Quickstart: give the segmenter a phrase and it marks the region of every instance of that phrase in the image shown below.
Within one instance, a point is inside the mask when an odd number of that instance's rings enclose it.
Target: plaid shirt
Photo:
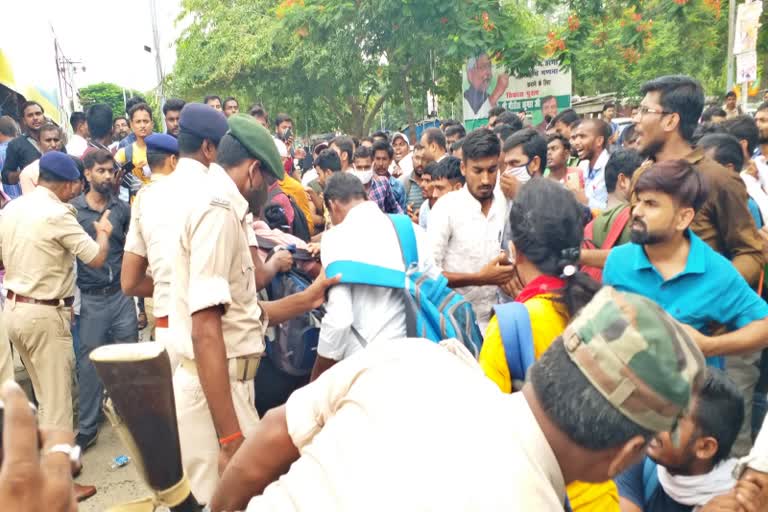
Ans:
[[[375,202],[384,213],[391,214],[402,214],[403,210],[396,200],[389,180],[385,177],[373,176],[370,184],[369,195],[369,199]]]

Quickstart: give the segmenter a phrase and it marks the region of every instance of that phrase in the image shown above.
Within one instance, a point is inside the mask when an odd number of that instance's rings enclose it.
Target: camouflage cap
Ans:
[[[624,415],[637,424],[653,432],[672,431],[688,406],[693,392],[698,389],[704,377],[705,363],[703,354],[679,324],[653,301],[635,294],[620,292],[610,287],[603,287],[572,321],[563,334],[564,345],[570,357],[599,392]]]

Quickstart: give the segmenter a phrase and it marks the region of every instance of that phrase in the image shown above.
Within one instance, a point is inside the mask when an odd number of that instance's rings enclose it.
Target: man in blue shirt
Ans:
[[[631,230],[632,243],[617,247],[610,252],[603,274],[604,284],[643,295],[655,301],[681,323],[687,324],[689,332],[711,364],[722,367],[720,356],[753,352],[763,348],[768,340],[768,306],[749,286],[729,261],[708,246],[689,229],[695,213],[708,196],[703,177],[685,160],[672,160],[654,164],[641,175],[635,187],[636,203],[633,208]],[[725,325],[731,332],[718,335],[704,335],[701,331],[711,334],[718,325]]]
[[[659,434],[649,444],[646,458],[622,472],[614,479],[619,491],[621,512],[689,512],[698,506],[728,503],[734,501],[734,496],[721,496],[731,492],[737,481],[731,475],[739,459],[728,457],[739,430],[738,426],[744,418],[744,403],[740,392],[734,383],[720,371],[710,369],[703,386],[694,396],[688,413],[679,420],[677,428],[678,439],[674,443],[669,432]]]
[[[389,171],[394,155],[394,150],[388,142],[382,141],[378,141],[374,143],[372,150],[373,152],[373,168],[376,175],[387,179],[390,184],[396,201],[404,213],[407,209],[405,188],[402,183],[396,178],[391,175]]]

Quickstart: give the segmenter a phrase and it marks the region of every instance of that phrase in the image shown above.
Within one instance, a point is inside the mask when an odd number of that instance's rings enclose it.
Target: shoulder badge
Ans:
[[[230,201],[223,197],[219,196],[213,196],[211,199],[210,204],[211,206],[215,206],[227,209],[231,209],[231,205]]]

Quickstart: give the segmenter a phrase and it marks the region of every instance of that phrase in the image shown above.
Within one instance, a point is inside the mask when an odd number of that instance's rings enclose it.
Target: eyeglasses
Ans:
[[[655,109],[644,106],[640,106],[638,110],[639,117],[641,117],[647,114],[655,114],[666,115],[673,114],[673,112],[662,110]]]

